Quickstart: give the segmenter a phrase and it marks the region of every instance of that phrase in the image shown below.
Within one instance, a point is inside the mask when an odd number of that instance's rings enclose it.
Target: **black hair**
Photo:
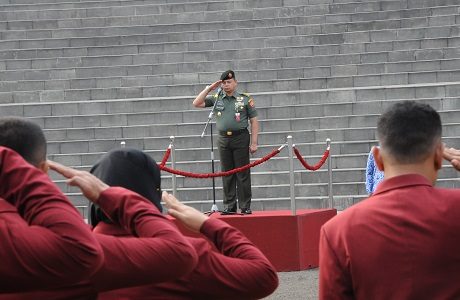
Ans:
[[[161,173],[157,164],[153,158],[140,150],[127,148],[112,150],[105,154],[92,168],[90,172],[97,177],[110,186],[120,186],[135,192],[141,195],[151,202],[162,212],[161,199]],[[90,222],[94,227],[100,220],[110,224],[110,221],[98,207],[95,205],[90,207]]]
[[[15,151],[31,164],[38,167],[40,163],[46,160],[46,154],[47,150],[46,139],[42,130],[39,125],[36,124],[29,120],[18,117],[2,117],[0,120],[0,145],[11,149]]]
[[[395,104],[388,109],[379,119],[377,127],[377,133],[380,144],[398,163],[404,164],[421,162],[429,156],[434,150],[442,135],[442,126],[440,116],[431,106],[413,101],[404,101]]]

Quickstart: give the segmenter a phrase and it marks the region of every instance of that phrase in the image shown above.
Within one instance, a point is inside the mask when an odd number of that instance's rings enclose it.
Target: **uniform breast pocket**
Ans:
[[[235,103],[235,112],[236,112],[240,113],[244,111],[244,104],[242,103]]]
[[[217,102],[215,106],[215,110],[218,111],[222,111],[226,108],[225,107],[222,101],[221,100],[217,100]]]

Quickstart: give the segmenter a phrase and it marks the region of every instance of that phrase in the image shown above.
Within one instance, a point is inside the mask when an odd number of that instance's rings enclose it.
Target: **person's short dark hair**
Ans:
[[[155,160],[145,153],[139,150],[130,148],[113,149],[107,153],[91,168],[90,172],[97,177],[110,186],[118,186],[128,189],[137,193],[149,200],[162,212],[161,199],[161,172]],[[97,206],[90,207],[90,222],[94,227],[99,221],[110,222],[108,219]]]
[[[223,80],[236,79],[235,76],[235,75],[234,71],[230,70],[228,70],[224,72],[221,75],[220,80]]]
[[[0,117],[0,145],[9,148],[13,150],[23,157],[26,161],[35,166],[38,167],[40,163],[46,160],[47,145],[45,136],[40,126],[27,119],[16,117]]]
[[[422,161],[430,155],[441,138],[442,132],[442,126],[440,116],[431,106],[411,101],[403,101],[391,106],[379,119],[377,129],[377,133],[380,144],[384,150],[392,156],[400,164],[415,163]]]

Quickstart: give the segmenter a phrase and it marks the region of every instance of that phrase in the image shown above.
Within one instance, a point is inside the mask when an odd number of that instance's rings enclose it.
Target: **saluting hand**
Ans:
[[[222,81],[223,80],[219,80],[213,83],[209,86],[209,90],[211,91],[215,89],[221,85]]]
[[[110,187],[98,178],[90,173],[86,171],[82,171],[76,170],[53,161],[48,161],[49,168],[69,179],[67,182],[70,186],[74,186],[78,187],[86,198],[96,204],[102,192]]]
[[[165,203],[168,210],[168,214],[179,220],[182,223],[189,229],[194,232],[200,232],[200,229],[203,224],[209,217],[195,209],[182,203],[176,198],[173,195],[163,191],[162,195],[162,199]]]
[[[448,160],[456,170],[460,171],[460,150],[458,150],[454,148],[450,148],[444,147],[444,150],[443,155],[444,159]]]

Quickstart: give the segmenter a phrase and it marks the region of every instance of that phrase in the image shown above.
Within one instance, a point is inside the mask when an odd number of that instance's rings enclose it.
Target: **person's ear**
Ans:
[[[42,170],[44,173],[48,173],[49,167],[47,160],[43,160],[45,161],[40,162],[38,166],[38,169]]]
[[[435,170],[438,170],[442,168],[443,157],[444,151],[444,144],[439,142],[436,148],[434,156],[434,164]]]
[[[371,151],[372,151],[374,157],[375,163],[377,167],[380,171],[384,172],[384,165],[380,150],[380,148],[375,146],[374,146]]]

